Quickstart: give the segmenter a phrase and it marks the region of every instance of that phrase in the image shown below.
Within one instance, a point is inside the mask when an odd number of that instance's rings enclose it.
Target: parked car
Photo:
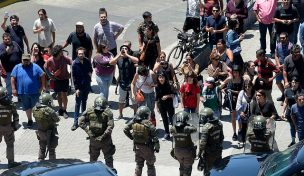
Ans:
[[[110,168],[101,162],[85,162],[78,159],[57,159],[55,160],[47,160],[39,162],[36,162],[26,163],[16,167],[8,170],[2,173],[1,175],[6,176],[26,176],[30,175],[45,176],[81,176],[79,175],[94,176],[98,175],[105,176],[117,176],[117,174],[113,172]]]
[[[285,150],[280,152],[270,153],[255,153],[257,154],[251,153],[237,154],[226,157],[210,171],[210,176],[304,176],[304,141],[302,141]]]

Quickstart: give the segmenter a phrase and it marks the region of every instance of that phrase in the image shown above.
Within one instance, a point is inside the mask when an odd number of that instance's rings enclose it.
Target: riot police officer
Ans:
[[[15,105],[11,101],[7,95],[7,91],[5,87],[0,87],[0,144],[3,136],[7,146],[6,151],[6,156],[8,160],[8,168],[11,168],[20,165],[20,163],[14,161],[14,140],[15,142],[14,131],[18,130],[19,124],[19,116],[16,109]]]
[[[156,159],[154,152],[158,153],[160,148],[159,141],[157,137],[157,133],[155,128],[149,119],[151,115],[151,112],[149,108],[145,106],[140,106],[137,110],[134,119],[129,122],[124,129],[125,135],[131,139],[134,143],[135,159],[136,163],[135,176],[142,176],[142,168],[144,167],[144,163],[146,160],[147,168],[147,176],[155,176],[156,174],[154,163],[155,163]]]
[[[37,138],[39,141],[39,148],[38,161],[43,161],[46,157],[48,152],[49,154],[49,159],[56,159],[56,154],[55,150],[58,144],[58,138],[57,123],[60,120],[58,115],[52,107],[52,96],[48,93],[44,93],[40,96],[39,101],[33,109],[33,117],[34,117],[36,122],[37,122],[38,129],[36,132]]]
[[[193,142],[191,137],[191,133],[197,132],[197,128],[192,125],[187,123],[189,119],[190,114],[184,111],[180,111],[175,115],[176,119],[176,123],[172,128],[171,126],[170,132],[173,136],[174,142],[175,143],[174,148],[173,154],[175,158],[179,161],[180,165],[180,176],[190,176],[192,171],[192,166],[194,162],[194,160],[196,156],[196,147]]]
[[[267,129],[266,128],[266,124],[267,122],[265,117],[259,115],[254,117],[252,123],[252,129],[249,129],[249,131],[247,135],[248,137],[248,141],[250,142],[251,146],[251,151],[254,152],[267,152],[271,151],[269,144],[270,137],[272,136],[271,131]]]
[[[80,116],[78,120],[78,125],[89,135],[88,139],[90,140],[89,151],[90,157],[90,161],[97,161],[100,154],[100,149],[103,152],[106,165],[116,172],[113,166],[113,156],[116,150],[115,145],[113,144],[111,135],[113,130],[114,126],[113,114],[109,108],[107,100],[102,96],[98,96],[94,102],[94,106],[88,109]]]
[[[223,133],[223,128],[222,124],[218,119],[218,117],[214,117],[213,112],[213,110],[209,108],[203,108],[200,112],[200,118],[204,121],[206,122],[202,128],[201,138],[199,152],[199,156],[201,160],[203,160],[204,161],[199,163],[203,163],[203,166],[201,166],[204,170],[204,175],[209,175],[210,173],[209,172],[212,167],[216,162],[220,161],[222,157],[223,143],[224,136]]]

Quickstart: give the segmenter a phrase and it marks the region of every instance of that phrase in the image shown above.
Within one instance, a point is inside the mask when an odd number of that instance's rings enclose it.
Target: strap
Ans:
[[[141,85],[141,87],[140,85],[138,89],[142,89],[141,88],[146,81],[148,77],[147,75],[144,81]]]

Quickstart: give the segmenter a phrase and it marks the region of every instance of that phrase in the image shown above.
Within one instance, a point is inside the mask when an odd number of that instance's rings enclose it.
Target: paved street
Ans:
[[[21,23],[24,27],[31,43],[37,40],[37,36],[32,33],[32,28],[34,20],[38,17],[37,10],[41,8],[45,8],[49,17],[53,19],[57,28],[56,39],[56,44],[63,44],[70,32],[74,31],[76,21],[84,21],[86,31],[92,36],[93,27],[98,21],[98,9],[101,7],[106,7],[108,14],[108,19],[125,25],[125,29],[123,33],[119,38],[117,42],[119,47],[125,39],[133,42],[133,49],[137,49],[137,36],[136,29],[138,25],[142,20],[142,12],[147,10],[153,13],[153,19],[159,26],[160,30],[159,34],[161,42],[162,49],[168,53],[176,41],[176,34],[173,30],[173,27],[182,27],[185,18],[186,2],[174,0],[106,0],[92,0],[88,1],[78,0],[68,0],[64,1],[58,0],[32,0],[30,1],[17,3],[4,8],[0,9],[0,17],[6,10],[11,14],[17,14],[20,18]],[[57,148],[57,158],[76,158],[88,161],[89,157],[88,152],[88,141],[86,139],[86,134],[83,130],[79,129],[73,132],[70,129],[73,123],[74,100],[76,96],[72,95],[69,98],[69,103],[68,110],[70,117],[69,119],[61,118],[58,128],[59,136],[59,144]],[[115,127],[113,133],[113,141],[116,146],[116,152],[114,156],[114,165],[120,176],[127,176],[132,175],[135,167],[134,157],[132,141],[127,138],[122,131],[125,124],[132,118],[133,112],[129,107],[124,110],[124,119],[115,122]],[[15,161],[36,161],[38,154],[38,141],[35,133],[33,129],[27,129],[22,126],[16,133],[15,152]],[[166,176],[178,175],[178,162],[170,157],[171,141],[160,141],[161,149],[157,155],[156,167],[157,175]],[[255,52],[259,47],[259,35],[256,26],[246,32],[246,39],[242,42],[243,54],[244,61],[255,58]],[[226,156],[243,151],[236,149],[236,143],[231,141],[232,135],[232,129],[229,119],[229,114],[225,110],[223,120],[225,138],[223,155]],[[276,139],[280,150],[285,150],[290,141],[288,122],[277,122]],[[118,96],[114,94],[115,86],[111,86],[110,91],[110,103],[113,110],[114,116],[118,116]],[[7,161],[5,157],[5,150],[6,146],[4,140],[0,145],[0,174],[5,170]],[[93,105],[94,100],[97,95],[98,89],[95,79],[93,79],[93,89],[95,93],[89,94],[88,106]],[[20,117],[20,123],[23,124],[28,121],[23,110],[18,110]],[[159,133],[159,138],[162,138],[164,132],[162,122],[157,121],[157,126]],[[273,87],[273,98],[276,99],[280,94],[275,84]],[[203,173],[196,170],[197,162],[194,165],[192,175],[197,176]],[[281,107],[278,102],[274,102],[280,114],[281,112]],[[205,70],[202,75],[206,78]],[[72,47],[67,47],[70,52]],[[100,160],[104,159],[101,154]],[[1,29],[0,36],[3,33]],[[55,106],[58,103],[54,101]],[[157,113],[157,119],[160,117]]]

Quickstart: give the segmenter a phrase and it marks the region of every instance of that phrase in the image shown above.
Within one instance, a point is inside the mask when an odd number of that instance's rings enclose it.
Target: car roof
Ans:
[[[85,175],[87,176],[92,175],[115,176],[117,176],[111,169],[101,162],[84,162],[80,160],[76,159],[57,159],[55,160],[49,160],[38,162],[34,162],[23,164],[22,165],[8,170],[3,173],[3,175],[8,176],[23,176],[28,175],[51,176],[56,176],[60,175],[69,176],[80,176]]]

